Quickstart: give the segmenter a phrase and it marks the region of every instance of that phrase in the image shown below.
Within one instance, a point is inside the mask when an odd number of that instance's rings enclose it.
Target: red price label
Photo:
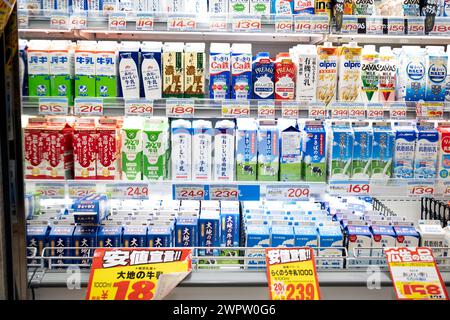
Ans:
[[[69,19],[68,15],[65,15],[60,14],[56,15],[52,15],[50,18],[50,28],[57,29],[68,29],[69,23]]]
[[[357,19],[353,18],[344,18],[342,25],[342,29],[341,27],[342,33],[350,34],[354,34],[357,33],[358,29],[358,26]]]
[[[366,31],[367,34],[382,34],[383,30],[383,26],[382,19],[371,18],[367,18],[367,22]]]
[[[450,22],[448,18],[449,17],[436,17],[435,24],[432,31],[431,30],[430,34],[437,35],[443,35],[448,36],[450,33]]]
[[[444,114],[444,103],[442,102],[418,102],[416,106],[416,114],[417,118],[426,119],[442,119]]]
[[[212,18],[209,23],[209,30],[212,31],[227,31],[228,27],[228,25],[226,17],[210,17]]]
[[[50,198],[61,199],[65,197],[65,185],[64,183],[58,184],[52,184],[48,183],[50,184],[36,184],[35,191],[38,194],[43,198]]]
[[[89,185],[79,185],[75,184],[73,185],[69,184],[68,189],[70,198],[79,198],[96,193],[96,186],[95,184]]]
[[[186,100],[167,100],[166,105],[166,113],[167,117],[193,117],[195,111],[194,104],[192,101]]]
[[[271,119],[275,118],[275,113],[276,115],[275,109],[275,105],[273,101],[262,101],[258,102],[258,117],[261,118],[267,118]]]
[[[232,29],[233,31],[242,32],[254,32],[261,31],[261,19],[258,17],[253,17],[251,18],[235,18],[233,21],[232,25]]]
[[[70,29],[74,30],[79,29],[86,29],[87,27],[87,19],[86,15],[76,15],[76,14],[70,16]]]
[[[370,186],[367,182],[366,184],[349,184],[347,188],[347,193],[357,195],[369,195],[370,193]]]
[[[424,19],[418,18],[408,18],[408,22],[407,20],[408,26],[408,34],[411,35],[423,35],[424,33]]]
[[[103,115],[103,100],[101,99],[91,99],[77,98],[76,100],[75,98],[74,114],[77,116],[99,116]]]
[[[130,280],[126,281],[114,282],[113,287],[117,288],[115,295],[114,300],[152,300],[154,295],[156,286],[155,282],[151,281],[141,281],[133,282],[130,289]]]
[[[67,115],[68,113],[68,102],[67,98],[40,98],[39,101],[38,111],[39,115]]]
[[[413,197],[420,196],[425,196],[429,195],[430,196],[434,194],[435,193],[435,189],[434,185],[413,184],[412,184],[408,185],[408,190],[409,196]]]
[[[329,25],[328,21],[312,20],[312,24],[311,31],[313,33],[328,33],[329,29]]]
[[[137,16],[136,25],[136,30],[145,31],[149,31],[153,30],[154,26],[154,17],[149,15],[139,15]]]
[[[222,116],[225,117],[246,117],[250,116],[250,106],[248,101],[224,101],[222,104]]]
[[[195,17],[189,17],[186,16],[182,17],[169,17],[167,21],[167,26],[168,30],[169,30],[192,31],[196,29],[196,21]]]
[[[132,115],[137,115],[149,117],[153,116],[153,102],[145,102],[135,101],[137,102],[130,101],[126,101],[125,104],[125,115],[129,116]]]
[[[147,184],[141,183],[120,183],[116,184],[112,183],[113,184],[106,184],[106,192],[110,194],[113,199],[148,199],[150,194],[149,189]]]
[[[266,200],[285,201],[293,200],[297,201],[308,200],[310,196],[310,187],[307,185],[288,186],[272,185],[266,185]]]
[[[333,103],[331,107],[331,117],[334,119],[348,119],[349,117],[349,106],[345,104],[341,103]]]
[[[149,194],[148,186],[129,186],[124,189],[124,196],[127,198],[148,198]]]
[[[275,26],[275,31],[278,32],[291,32],[293,27],[293,22],[291,18],[289,17],[282,16],[278,16],[276,17]]]
[[[126,29],[127,26],[126,15],[125,13],[113,13],[109,15],[109,29],[114,30],[121,30]]]

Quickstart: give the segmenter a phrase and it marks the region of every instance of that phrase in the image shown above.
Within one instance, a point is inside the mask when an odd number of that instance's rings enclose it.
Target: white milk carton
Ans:
[[[385,220],[372,220],[370,229],[371,229],[373,239],[372,243],[372,247],[371,256],[378,259],[372,259],[371,264],[380,265],[386,264],[386,260],[384,256],[384,252],[383,248],[394,247],[396,246],[396,239],[397,237],[395,232],[389,221]]]
[[[346,228],[346,246],[348,251],[348,255],[353,259],[348,259],[348,265],[354,266],[361,265],[368,265],[370,262],[370,260],[366,258],[369,257],[371,252],[372,242],[372,234],[369,228],[368,222],[361,220],[348,220]]]
[[[417,140],[415,152],[414,169],[414,178],[425,179],[432,179],[436,178],[437,170],[437,159],[439,135],[438,131],[434,127],[433,123],[426,123],[422,124],[418,123],[417,126]]]
[[[212,180],[212,134],[213,130],[211,121],[203,120],[195,120],[192,124],[192,179],[195,181],[208,181]]]
[[[414,178],[414,160],[416,145],[417,133],[414,127],[410,125],[400,125],[396,124],[394,131],[395,131],[394,153],[393,160],[394,158],[393,176],[396,178]]]
[[[293,60],[296,65],[297,69],[296,86],[296,100],[303,101],[316,101],[317,82],[318,70],[318,59],[317,50],[315,45],[299,45],[293,50],[294,55]]]
[[[235,145],[235,125],[233,121],[227,120],[222,120],[217,122],[215,126],[214,141],[214,177],[215,181],[233,181],[235,177],[235,163],[234,159]]]
[[[132,180],[130,181],[142,180],[142,174],[143,164],[142,159],[143,155],[142,132],[144,123],[143,118],[135,117],[124,117],[124,123],[122,127],[121,148],[122,155],[121,159],[122,167],[122,180]]]
[[[171,155],[172,161],[172,179],[175,180],[186,181],[190,181],[192,176],[191,165],[192,167],[192,126],[191,122],[183,119],[179,119],[173,121],[171,125],[171,135],[172,151]]]
[[[418,228],[417,228],[421,238],[420,245],[423,246],[433,248],[440,248],[445,246],[445,232],[440,223],[440,221],[436,220],[419,220],[418,223]],[[435,258],[437,263],[441,263],[445,261],[439,258],[445,256],[445,251],[442,249],[433,249],[433,254]]]
[[[226,99],[230,99],[231,73],[231,51],[230,44],[226,43],[211,43],[210,49],[209,66],[209,95],[210,99],[219,100]]]
[[[29,93],[30,96],[50,96],[50,66],[49,53],[50,41],[37,40],[33,40],[28,43],[27,54],[28,79]]]
[[[125,99],[129,98],[135,99],[140,97],[140,87],[139,66],[140,44],[139,42],[122,42],[119,51],[119,70],[121,94]]]
[[[161,76],[162,72],[161,66],[162,62],[162,42],[143,42],[141,48],[141,76],[144,94],[145,99],[160,99],[162,92],[162,80]]]

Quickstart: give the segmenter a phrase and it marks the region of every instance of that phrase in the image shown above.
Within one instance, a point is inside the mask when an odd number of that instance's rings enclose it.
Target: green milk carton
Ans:
[[[122,154],[121,158],[122,162],[122,180],[137,181],[142,180],[142,174],[143,164],[142,160],[143,156],[143,145],[142,140],[143,122],[144,122],[143,118],[137,117],[125,117],[122,129]]]
[[[312,121],[310,122],[306,122],[302,135],[302,176],[304,181],[319,182],[326,182],[326,133],[322,122],[318,121]]]
[[[56,40],[51,42],[51,47],[49,51],[49,57],[50,63],[49,67],[50,79],[50,96],[56,96],[67,97],[70,104],[73,102],[73,92],[74,82],[73,78],[74,72],[74,52],[72,46],[72,42],[63,40],[61,41]]]
[[[49,54],[50,42],[46,40],[32,40],[28,42],[27,55],[28,78],[29,94],[31,96],[50,96],[50,65]]]
[[[96,60],[95,59],[96,71],[96,97],[117,97],[118,92],[117,87],[118,89],[118,75],[117,52],[117,43],[110,41],[103,41],[97,50],[95,54]]]
[[[163,180],[166,176],[167,168],[167,155],[168,135],[169,137],[168,129],[169,127],[167,118],[163,117],[151,117],[153,118],[146,119],[142,135],[143,141],[143,176],[144,180]]]
[[[96,48],[92,42],[86,42],[80,41],[77,45],[75,52],[75,97],[96,97]]]

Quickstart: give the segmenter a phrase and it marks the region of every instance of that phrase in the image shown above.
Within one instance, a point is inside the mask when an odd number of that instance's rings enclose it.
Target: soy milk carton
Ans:
[[[211,43],[210,49],[209,66],[209,95],[211,99],[218,100],[226,99],[230,98],[231,72],[231,49],[229,44],[225,43]]]
[[[446,123],[441,123],[438,127],[439,136],[438,151],[438,178],[446,180],[450,179],[450,124]]]
[[[96,52],[96,97],[118,97],[118,75],[117,52],[117,42],[111,42],[103,41],[99,46]]]
[[[142,179],[142,173],[143,165],[142,161],[143,153],[142,135],[143,125],[143,119],[138,117],[125,117],[121,133],[121,155],[122,177],[123,180],[129,180],[134,181]]]
[[[135,99],[140,97],[141,93],[139,64],[139,60],[140,42],[129,42],[122,42],[118,52],[119,58],[119,66],[120,88],[119,96],[120,96],[126,99]]]
[[[211,121],[201,120],[195,120],[192,124],[192,150],[195,150],[192,154],[192,179],[195,181],[210,181],[212,178],[212,140],[213,132],[212,125]]]
[[[70,42],[66,41],[52,41],[51,47],[49,51],[50,69],[49,67],[50,75],[50,96],[58,96],[67,97],[69,102],[73,99],[73,89],[74,59],[73,50]]]
[[[258,136],[258,165],[257,174],[258,180],[263,181],[278,181],[279,167],[279,133],[274,121],[262,121],[259,123]]]
[[[429,125],[421,125],[420,122],[417,126],[417,141],[415,150],[414,171],[414,178],[425,179],[432,179],[436,178],[437,166],[437,159],[439,134],[437,130],[434,128],[433,124]]]
[[[296,79],[296,100],[305,101],[316,101],[317,83],[318,63],[317,48],[313,45],[298,45],[294,50],[294,62],[296,65],[297,76]]]
[[[190,121],[180,119],[172,122],[171,127],[171,138],[172,152],[171,156],[172,160],[172,179],[177,180],[190,181],[192,177],[192,125]]]
[[[256,55],[252,66],[253,72],[253,99],[273,99],[274,95],[274,64],[270,57],[269,52],[261,52]]]
[[[84,42],[80,41],[75,49],[75,68],[74,72],[75,76],[75,97],[95,97],[96,95],[96,44],[89,42]]]
[[[162,42],[143,42],[141,48],[141,76],[144,95],[145,99],[160,99],[162,92]]]
[[[228,13],[228,1],[226,0],[210,0],[209,2],[208,0],[209,8],[209,12],[214,14],[227,13]]]
[[[163,90],[161,95],[166,98],[169,97],[182,98],[184,94],[184,70],[185,66],[184,55],[184,43],[175,42],[171,43],[165,43],[163,48],[162,61],[163,69],[162,76],[162,86]]]
[[[205,43],[186,43],[184,57],[184,89],[184,97],[196,97],[203,98],[205,94],[205,66],[206,62],[205,53]]]
[[[28,43],[27,54],[28,83],[29,91],[29,96],[48,96],[51,94],[50,85],[50,69],[49,50],[50,42],[41,40],[40,41],[34,40]]]
[[[215,181],[233,181],[235,176],[235,162],[234,158],[235,148],[235,125],[233,121],[227,120],[221,120],[216,123],[214,135],[214,155],[213,172]]]
[[[74,159],[74,179],[96,179],[96,165],[99,141],[95,123],[95,119],[79,119],[79,122],[75,124],[74,133],[73,145]]]
[[[99,121],[96,130],[98,137],[98,143],[96,167],[96,173],[97,179],[102,179],[111,180],[120,178],[119,161],[119,134],[117,126],[117,121],[114,119],[99,119]]]
[[[258,146],[257,141],[257,124],[254,120],[246,119],[238,119],[236,137],[236,177],[237,181],[256,180],[257,172],[257,151]]]
[[[416,147],[417,133],[414,127],[410,126],[396,126],[395,129],[394,159],[394,170],[393,168],[395,178],[414,178],[414,159]]]

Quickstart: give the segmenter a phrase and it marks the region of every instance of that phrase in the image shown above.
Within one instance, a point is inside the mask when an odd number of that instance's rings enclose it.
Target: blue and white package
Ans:
[[[149,226],[147,230],[147,239],[148,247],[172,247],[173,245],[172,232],[172,228],[169,226]]]
[[[177,217],[176,221],[175,230],[176,237],[175,242],[175,247],[192,247],[197,246],[198,242],[198,235],[197,237],[198,229],[198,219],[193,217]]]
[[[73,235],[75,227],[71,225],[58,225],[54,224],[51,229],[48,238],[49,246],[51,247],[50,252],[50,256],[60,258],[69,257],[73,256],[73,249],[64,249],[68,247],[73,247]],[[68,264],[72,263],[72,259],[52,259],[51,263],[57,265]]]
[[[140,247],[146,247],[147,241],[147,226],[143,225],[125,225],[123,231],[123,247],[129,247],[133,248]]]
[[[373,140],[373,133],[371,128],[365,124],[360,126],[355,124],[353,127],[354,137],[353,152],[353,156],[351,172],[351,177],[354,179],[367,179],[371,177],[371,168],[372,152],[373,148],[372,144]]]
[[[266,225],[248,225],[246,231],[245,247],[260,248],[266,248],[270,246],[270,228]],[[247,249],[245,253],[246,257],[253,257],[264,258],[265,254],[263,249]],[[248,265],[264,265],[265,261],[248,260]]]
[[[73,235],[73,240],[75,249],[74,250],[74,256],[79,257],[84,259],[77,259],[73,262],[86,266],[91,264],[91,260],[87,258],[94,256],[93,255],[94,249],[88,249],[97,247],[97,232],[98,226],[76,226]]]
[[[236,144],[236,181],[243,181],[256,180],[257,174],[257,146],[258,148],[257,139],[257,122],[251,119],[237,119]]]
[[[293,12],[294,14],[305,15],[313,15],[314,13],[314,4],[315,4],[314,0],[294,0],[293,3]]]
[[[396,235],[394,230],[392,226],[385,221],[373,222],[372,221],[371,230],[373,236],[371,257],[376,257],[379,259],[373,259],[371,264],[380,265],[386,265],[386,260],[384,256],[384,250],[381,248],[395,247],[396,243]]]
[[[317,229],[315,222],[304,222],[300,226],[294,227],[294,233],[295,241],[294,243],[295,247],[307,247],[316,248],[318,247],[319,237]]]
[[[393,176],[396,178],[413,178],[414,174],[414,160],[416,143],[417,137],[417,133],[413,126],[404,125],[406,126],[396,126],[395,131],[394,155],[393,157],[394,161]]]
[[[106,217],[108,210],[108,199],[106,195],[96,194],[91,195],[75,200],[72,206],[74,218],[75,223],[80,224],[97,224],[101,222]]]
[[[198,223],[199,227],[198,238],[198,247],[220,247],[220,218],[219,214],[213,213],[208,213],[206,214],[201,214]],[[199,249],[199,256],[205,256],[212,255],[216,256],[220,253],[218,249],[209,250],[207,249]]]
[[[240,220],[239,205],[235,208],[225,208],[223,202],[220,215],[220,246],[223,247],[230,248],[225,250],[221,250],[220,254],[224,256],[236,256],[239,254],[238,250],[233,250],[232,247],[239,247],[240,243]],[[236,261],[230,262],[231,263],[237,263]]]
[[[258,160],[257,176],[259,181],[279,181],[279,169],[280,139],[278,129],[274,121],[263,121],[265,120],[259,122],[258,139],[258,153],[257,162]]]
[[[325,223],[318,226],[319,240],[319,245],[318,256],[324,256],[333,257],[318,261],[318,267],[327,268],[343,268],[343,260],[342,256],[343,252],[343,235],[339,223]]]
[[[352,221],[348,221],[346,228],[346,245],[350,259],[348,259],[348,265],[367,265],[371,262],[368,258],[364,259],[363,257],[369,257],[371,252],[372,242],[372,234],[366,221],[359,220]]]
[[[26,228],[27,248],[36,248],[35,256],[38,257],[42,255],[43,248],[47,246],[47,241],[50,229],[46,222],[43,222],[39,224],[28,224]],[[28,260],[28,263],[34,264],[38,263],[38,259]],[[27,250],[27,256],[31,256],[35,253],[30,250]]]
[[[101,227],[100,225],[97,235],[97,242],[99,247],[121,247],[122,245],[122,239],[123,227],[118,225],[102,225]]]
[[[448,54],[444,52],[444,47],[432,47],[427,47],[428,54],[426,60],[426,88],[425,101],[444,101],[445,99],[446,83],[448,71],[447,72],[448,58]]]
[[[418,247],[420,243],[420,234],[413,225],[413,223],[401,222],[393,222],[394,230],[396,237],[396,247]]]
[[[405,58],[404,64],[402,64],[405,74],[406,72],[405,93],[406,93],[405,98],[406,101],[417,101],[425,99],[426,77],[426,54],[424,50],[419,48],[419,50],[414,49],[406,49]]]
[[[232,99],[244,100],[251,99],[252,95],[252,49],[251,44],[242,44],[233,44],[231,50],[231,94]]]
[[[253,93],[253,99],[274,99],[274,62],[270,58],[270,54],[267,52],[259,52],[256,56],[253,62],[252,69]]]
[[[405,0],[402,5],[403,7],[403,15],[406,16],[420,16],[420,0]]]
[[[284,225],[272,225],[271,232],[271,247],[293,247],[294,245],[294,231],[292,226]]]
[[[371,169],[372,175],[372,179],[386,179],[390,178],[392,173],[392,169],[394,146],[394,135],[390,125],[387,125],[384,123],[381,125],[374,123],[373,126],[373,135],[372,154]]]
[[[271,12],[272,14],[281,15],[290,15],[293,13],[294,5],[294,0],[274,0],[272,1],[271,2]]]
[[[353,148],[349,146],[353,146],[354,137],[353,132],[350,126],[346,125],[333,125],[330,138],[331,152],[329,160],[329,175],[330,179],[341,180],[348,180],[350,177],[352,165],[353,152]]]
[[[231,90],[231,51],[229,43],[211,43],[210,49],[209,66],[209,73],[210,77],[209,84],[209,95],[210,99],[218,100],[229,99]]]
[[[119,51],[119,69],[120,85],[119,96],[128,99],[136,99],[141,96],[140,73],[140,66],[139,62],[140,56],[140,42],[122,42]]]
[[[417,141],[415,150],[414,167],[414,178],[425,179],[431,179],[436,178],[437,168],[437,156],[439,140],[439,134],[437,130],[432,126],[421,125],[417,125]]]
[[[143,42],[141,49],[141,65],[140,70],[142,87],[141,91],[141,95],[147,99],[160,99],[162,91],[162,42]]]

